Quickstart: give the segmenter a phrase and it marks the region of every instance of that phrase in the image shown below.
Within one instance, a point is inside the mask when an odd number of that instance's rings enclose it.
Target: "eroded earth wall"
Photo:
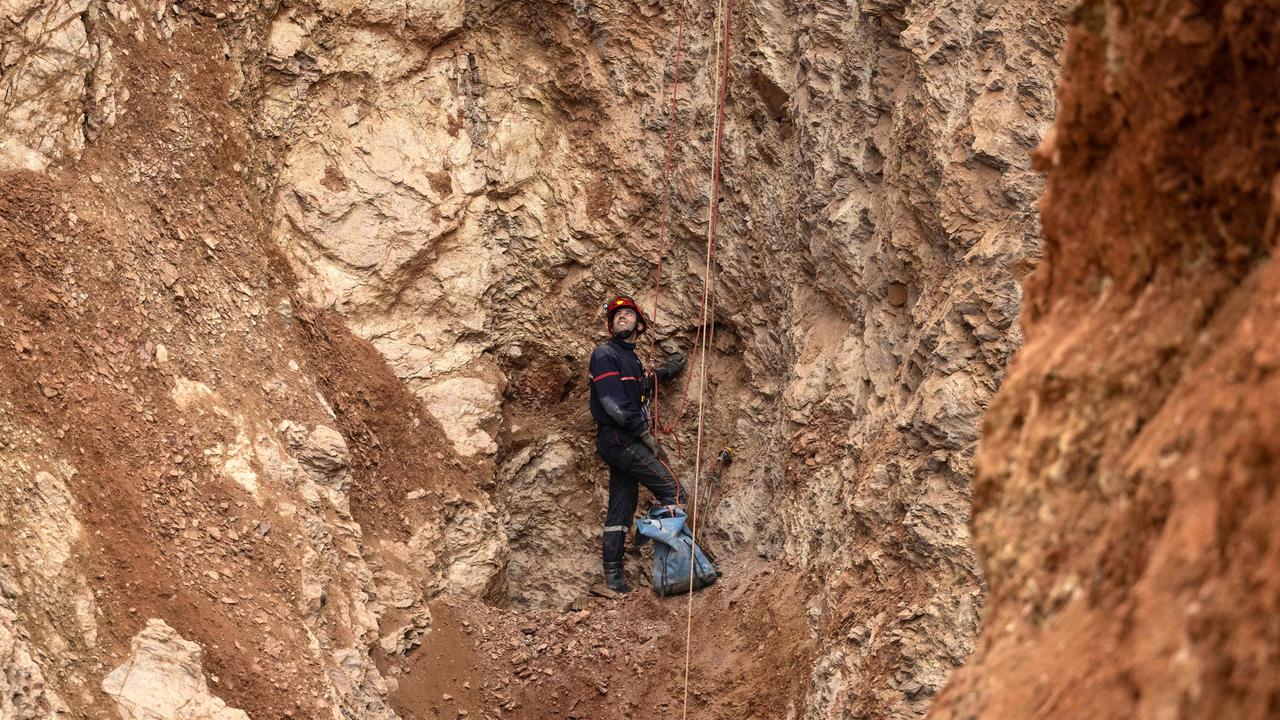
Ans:
[[[480,595],[499,584],[505,558],[497,511],[444,434],[372,347],[297,296],[297,282],[270,238],[270,176],[255,171],[272,158],[247,125],[258,103],[241,105],[246,80],[231,52],[253,47],[254,24],[224,7],[94,3],[90,5],[6,5],[0,18],[6,170],[0,177],[0,388],[0,718],[166,718],[395,717],[387,698],[394,681],[381,675],[372,656],[416,646],[432,623],[427,601],[446,588]]]
[[[126,600],[99,604],[117,632],[99,650],[19,614],[14,663],[40,652],[67,665],[45,673],[64,702],[88,702],[108,671],[165,637],[181,668],[213,668],[231,708],[271,709],[276,685],[315,688],[302,708],[366,706],[376,718],[387,689],[366,648],[413,644],[429,621],[423,602],[444,588],[519,607],[562,607],[596,576],[604,480],[586,410],[585,356],[602,335],[598,306],[612,292],[631,292],[652,307],[677,6],[642,2],[350,2],[45,4],[32,0],[0,17],[5,114],[0,152],[9,174],[5,216],[19,310],[8,322],[6,374],[21,391],[13,419],[42,434],[5,457],[56,447],[13,478],[63,477],[67,521],[51,537],[89,538],[64,582],[82,597],[104,583]],[[765,584],[732,590],[760,594],[802,625],[816,651],[788,711],[810,717],[918,715],[973,646],[983,589],[968,534],[969,475],[980,415],[1017,343],[1018,282],[1040,251],[1033,203],[1040,185],[1027,160],[1051,119],[1063,6],[1044,2],[739,3],[734,8],[719,241],[712,269],[703,259],[714,82],[714,8],[690,4],[676,108],[670,233],[656,333],[660,349],[692,350],[704,280],[713,277],[717,304],[706,422],[709,448],[732,444],[740,457],[706,504],[707,542],[725,558],[763,556],[803,577],[802,592]],[[208,541],[238,546],[282,537],[310,538],[280,559],[280,574],[303,562],[302,574],[249,585],[298,609],[277,618],[307,650],[308,675],[225,674],[247,647],[215,638],[255,604],[221,589],[227,575],[200,558]],[[133,453],[109,460],[130,491],[90,478],[77,435],[125,412],[85,403],[73,374],[142,419],[157,413],[174,438],[116,422],[92,443]],[[134,536],[111,544],[83,526],[91,487],[112,495],[111,513],[148,506],[175,516],[127,515]],[[161,573],[122,576],[92,563],[135,544],[154,548]],[[133,636],[184,591],[202,620]],[[691,480],[692,413],[679,422],[680,472]],[[178,518],[197,503],[223,523],[209,541],[208,518]],[[689,379],[666,389],[670,421]]]
[[[1038,154],[1049,180],[1043,202],[1044,260],[1028,281],[1023,321],[1027,339],[986,419],[974,492],[974,534],[990,588],[979,650],[948,687],[934,716],[948,718],[1270,718],[1280,712],[1277,535],[1277,332],[1280,269],[1274,257],[1280,211],[1280,109],[1274,89],[1280,58],[1280,16],[1273,2],[1088,2],[1076,7],[1064,66],[1058,122]]]

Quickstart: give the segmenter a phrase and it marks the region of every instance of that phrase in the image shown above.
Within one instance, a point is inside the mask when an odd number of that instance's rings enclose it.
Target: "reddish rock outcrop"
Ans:
[[[1057,128],[1038,153],[1049,180],[1043,201],[1044,261],[1027,282],[1022,321],[1027,338],[986,418],[974,488],[974,533],[990,589],[977,653],[941,696],[935,718],[1272,718],[1280,715],[1280,541],[1277,479],[1280,475],[1280,334],[1280,264],[1273,258],[1280,201],[1280,95],[1280,10],[1273,2],[1087,2],[1076,8],[1063,72]]]

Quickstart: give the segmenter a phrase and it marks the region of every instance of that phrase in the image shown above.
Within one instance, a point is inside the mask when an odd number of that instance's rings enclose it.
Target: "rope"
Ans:
[[[671,175],[672,159],[676,151],[676,124],[677,114],[676,101],[680,91],[680,61],[685,49],[685,7],[688,0],[680,0],[680,23],[676,29],[676,48],[673,52],[671,96],[671,108],[667,120],[667,146],[662,155],[662,212],[658,220],[658,259],[654,262],[653,279],[653,313],[648,316],[654,328],[658,327],[658,309],[662,296],[662,260],[667,254],[667,225],[671,217]],[[653,376],[653,420],[654,436],[660,436],[665,430],[668,434],[676,427],[674,422],[671,428],[664,428],[658,417],[658,376],[656,372]],[[657,329],[649,333],[649,346],[646,352],[646,366],[653,369],[653,351],[658,341],[654,339]],[[684,491],[681,487],[680,478],[660,456],[659,460],[676,481],[676,498],[684,496]],[[676,437],[676,462],[680,461],[680,437]],[[685,412],[681,406],[681,413],[677,415],[676,422]]]
[[[659,313],[662,285],[662,269],[669,242],[668,228],[671,214],[671,179],[678,114],[678,94],[680,86],[680,68],[683,55],[687,0],[682,0],[679,11],[676,45],[673,54],[673,77],[667,134],[664,153],[663,172],[664,192],[659,227],[659,247],[655,261],[653,310],[650,316],[651,323],[656,328],[656,319]],[[676,445],[676,457],[678,462],[683,455],[679,437],[675,433],[676,427],[687,411],[689,404],[691,383],[686,383],[673,421],[665,425],[661,422],[660,403],[660,385],[655,376],[653,387],[653,424],[656,437],[665,434],[672,435]],[[697,361],[699,345],[706,328],[705,317],[696,330],[693,342],[694,350],[689,365],[693,366]],[[656,345],[656,333],[650,333],[646,361],[647,367],[653,367],[654,349]],[[717,39],[715,66],[719,66],[719,44]],[[717,7],[717,30],[719,26],[719,7]]]
[[[680,73],[683,50],[686,13],[686,0],[682,0],[680,6],[676,42],[674,51],[673,76],[667,134],[664,153],[663,170],[664,190],[659,228],[659,248],[655,264],[655,291],[653,311],[651,315],[652,322],[656,326],[661,294],[662,265],[667,247],[667,228],[670,216],[671,194],[671,170],[673,162],[675,131],[677,123],[677,102],[680,83]],[[654,336],[650,335],[650,352],[655,344]]]
[[[698,495],[702,466],[702,450],[707,372],[707,352],[714,338],[715,323],[713,286],[714,282],[714,254],[718,215],[722,144],[728,73],[730,31],[732,18],[732,0],[721,0],[717,7],[719,36],[717,50],[719,69],[717,104],[710,185],[708,229],[706,239],[706,266],[700,322],[700,328],[707,328],[701,339],[694,483],[690,517],[692,537],[696,545],[698,512]],[[686,617],[684,680],[682,719],[687,720],[691,642],[694,566],[693,545],[691,544],[689,562],[690,573]]]
[[[651,316],[655,329],[660,306],[663,262],[667,249],[671,201],[671,177],[678,112],[677,104],[683,51],[687,0],[681,0],[673,65],[673,80],[663,167],[664,190],[659,228],[659,247],[655,263],[654,285],[655,289],[653,309]],[[655,434],[659,436],[664,433],[673,434],[674,427],[683,415],[687,403],[688,389],[686,384],[685,396],[677,412],[676,420],[668,427],[663,426],[660,419],[660,384],[655,376],[653,386],[653,421]],[[653,351],[656,345],[656,333],[651,333],[648,354],[648,367],[652,367]],[[682,453],[677,436],[676,455],[678,461]]]

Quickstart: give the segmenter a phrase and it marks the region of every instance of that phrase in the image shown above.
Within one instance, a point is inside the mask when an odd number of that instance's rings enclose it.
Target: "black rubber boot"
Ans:
[[[604,578],[606,586],[611,590],[620,594],[628,594],[631,590],[624,577],[622,562],[605,562],[603,565]]]

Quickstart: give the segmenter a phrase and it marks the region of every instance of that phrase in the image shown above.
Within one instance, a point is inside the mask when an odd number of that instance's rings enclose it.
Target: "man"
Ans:
[[[648,406],[653,394],[653,382],[666,383],[684,368],[685,360],[680,352],[669,356],[665,365],[654,373],[647,374],[635,352],[635,342],[648,326],[638,305],[630,297],[618,296],[606,305],[606,323],[612,339],[598,346],[590,358],[590,411],[597,425],[597,452],[610,467],[609,497],[602,544],[603,573],[607,587],[623,595],[630,591],[623,574],[623,557],[627,531],[637,508],[639,483],[649,489],[660,506],[683,503],[683,494],[665,461],[665,456],[652,434]]]

